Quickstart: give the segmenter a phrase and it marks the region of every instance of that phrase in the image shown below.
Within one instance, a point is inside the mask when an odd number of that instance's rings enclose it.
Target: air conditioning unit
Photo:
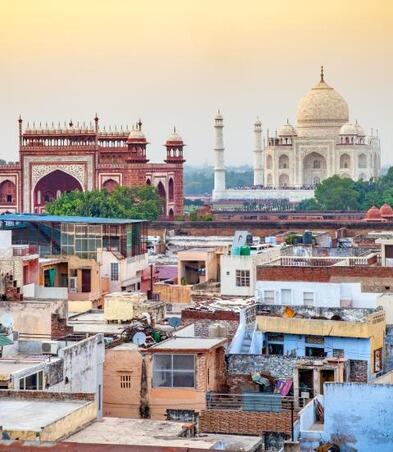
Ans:
[[[42,350],[42,354],[49,355],[57,355],[59,349],[59,345],[56,341],[53,341],[49,342],[43,342],[41,352]]]
[[[77,291],[77,277],[69,277],[69,285],[68,283],[69,288],[69,292],[72,293],[76,293]]]

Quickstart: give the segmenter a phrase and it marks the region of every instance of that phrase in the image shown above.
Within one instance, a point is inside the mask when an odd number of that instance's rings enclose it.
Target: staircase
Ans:
[[[252,332],[246,332],[244,335],[240,350],[240,354],[248,354],[249,352],[252,340]]]

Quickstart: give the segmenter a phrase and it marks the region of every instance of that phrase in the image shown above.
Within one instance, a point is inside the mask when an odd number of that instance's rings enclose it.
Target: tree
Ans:
[[[79,216],[90,216],[112,218],[126,218],[152,220],[156,220],[162,213],[162,201],[156,189],[152,186],[130,187],[117,187],[111,194],[107,190],[81,191],[73,191],[69,193],[64,193],[57,199],[46,205],[46,211],[50,214],[56,215]]]
[[[326,179],[319,184],[317,186],[315,190],[315,199],[322,209],[327,210],[354,210],[358,209],[358,198],[359,194],[356,189],[355,182],[351,179],[347,177],[341,177],[336,175]]]

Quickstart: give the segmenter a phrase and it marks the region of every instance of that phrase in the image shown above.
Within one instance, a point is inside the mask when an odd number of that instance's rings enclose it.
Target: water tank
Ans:
[[[312,245],[312,232],[307,230],[303,232],[303,244],[306,245]]]
[[[232,255],[240,255],[241,253],[241,247],[232,247],[231,252]]]
[[[240,249],[240,255],[243,256],[249,256],[251,254],[250,249],[250,247],[248,246],[242,246]]]

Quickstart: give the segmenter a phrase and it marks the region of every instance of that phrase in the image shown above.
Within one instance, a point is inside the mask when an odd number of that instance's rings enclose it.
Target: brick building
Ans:
[[[96,115],[93,126],[89,126],[70,123],[62,127],[47,126],[37,128],[23,127],[23,120],[19,118],[19,162],[10,164],[0,165],[0,212],[32,212],[39,213],[43,211],[46,203],[58,197],[61,193],[76,190],[106,189],[110,191],[117,186],[133,187],[147,184],[155,186],[164,202],[164,216],[170,218],[183,213],[183,150],[184,144],[182,138],[174,131],[165,143],[166,151],[165,163],[149,163],[146,151],[148,142],[142,131],[142,124],[140,120],[131,130],[103,129],[99,128],[99,119]]]

